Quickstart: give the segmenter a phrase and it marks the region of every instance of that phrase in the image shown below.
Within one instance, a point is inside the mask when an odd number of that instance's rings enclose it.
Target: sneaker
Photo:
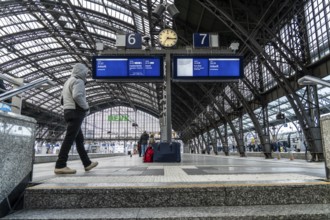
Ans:
[[[98,165],[98,162],[92,162],[89,166],[85,167],[85,171],[89,171]]]
[[[74,169],[70,169],[69,167],[66,167],[62,168],[55,168],[54,173],[57,174],[75,174],[76,172],[76,170]]]

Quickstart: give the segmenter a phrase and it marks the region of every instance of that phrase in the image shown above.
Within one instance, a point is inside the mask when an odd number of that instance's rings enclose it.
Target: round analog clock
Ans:
[[[160,31],[159,36],[159,42],[161,46],[166,47],[171,47],[175,46],[178,40],[178,36],[176,32],[174,30],[170,29],[164,29]]]

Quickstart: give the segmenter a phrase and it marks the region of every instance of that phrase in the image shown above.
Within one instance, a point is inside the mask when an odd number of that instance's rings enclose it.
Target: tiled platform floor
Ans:
[[[99,161],[99,166],[89,172],[85,172],[80,161],[69,161],[68,166],[77,169],[78,173],[71,175],[57,175],[53,173],[55,163],[34,164],[33,182],[41,183],[31,188],[29,194],[37,193],[31,200],[48,208],[29,209],[23,210],[6,217],[5,219],[123,219],[216,219],[226,220],[259,219],[265,220],[276,219],[290,220],[294,219],[307,220],[319,220],[330,219],[330,205],[318,201],[318,195],[327,200],[328,193],[322,193],[329,183],[325,182],[325,163],[309,163],[304,160],[274,159],[266,159],[259,157],[253,157],[241,158],[237,156],[193,155],[189,154],[182,154],[182,163],[142,163],[142,158],[135,155],[133,157],[123,156],[93,159]],[[94,193],[100,192],[98,202],[109,202],[116,194],[115,202],[122,201],[125,205],[127,201],[135,201],[135,197],[141,195],[147,206],[112,208],[99,208],[80,208],[68,209],[68,204],[74,203],[81,204],[83,195],[73,193],[77,191],[87,193],[86,198],[94,198]],[[198,205],[191,207],[176,205],[171,205],[156,207],[149,207],[151,202],[147,198],[152,201],[177,202],[173,200],[168,200],[166,193],[155,196],[146,197],[141,194],[141,190],[152,191],[168,189],[171,193],[169,197],[177,198],[181,201],[192,201],[191,199],[201,198],[202,206]],[[216,206],[204,205],[216,199],[226,199],[228,204],[223,206],[216,202]],[[65,209],[49,208],[55,204],[61,204],[66,201]],[[306,203],[291,204],[292,201],[299,201],[308,198]],[[248,206],[236,205],[230,205],[235,200],[239,205],[243,200]],[[226,188],[224,197],[217,196],[222,193],[221,188]],[[185,188],[185,194],[176,188]],[[120,193],[123,188],[125,193]],[[173,196],[173,192],[179,192]],[[49,199],[50,203],[45,204]],[[273,201],[280,201],[279,204]],[[208,199],[206,201],[204,193]]]
[[[266,159],[259,157],[249,157],[243,158],[236,156],[207,155],[183,154],[181,163],[143,163],[142,158],[137,155],[133,155],[133,157],[123,156],[93,159],[99,161],[99,166],[89,172],[85,172],[80,161],[69,161],[68,166],[72,168],[77,169],[77,173],[72,175],[55,175],[53,172],[55,163],[34,164],[33,182],[42,182],[48,185],[59,183],[76,184],[99,184],[128,186],[132,185],[167,184],[190,184],[213,183],[233,184],[234,183],[292,183],[321,181],[325,180],[325,167],[324,163],[309,163],[304,160],[274,159]]]

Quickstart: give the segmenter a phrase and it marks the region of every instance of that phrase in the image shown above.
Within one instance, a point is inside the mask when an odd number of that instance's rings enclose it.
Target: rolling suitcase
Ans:
[[[175,154],[176,162],[181,162],[181,154],[180,143],[178,142],[172,142],[171,145],[172,143],[172,147]]]
[[[154,162],[179,162],[181,161],[180,148],[180,143],[174,142],[174,144],[172,143],[158,143],[158,144],[154,149]]]

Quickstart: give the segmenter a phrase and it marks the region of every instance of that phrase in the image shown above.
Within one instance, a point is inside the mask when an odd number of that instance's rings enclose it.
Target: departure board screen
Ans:
[[[229,57],[205,56],[201,57],[193,56],[172,56],[173,72],[173,80],[184,81],[196,81],[194,82],[203,81],[226,81],[237,80],[243,77],[243,62],[242,57]]]
[[[163,56],[129,56],[125,57],[111,56],[94,56],[93,59],[92,67],[93,73],[93,79],[111,81],[121,81],[126,82],[143,81],[147,82],[158,81],[162,81],[164,76],[163,63]]]

